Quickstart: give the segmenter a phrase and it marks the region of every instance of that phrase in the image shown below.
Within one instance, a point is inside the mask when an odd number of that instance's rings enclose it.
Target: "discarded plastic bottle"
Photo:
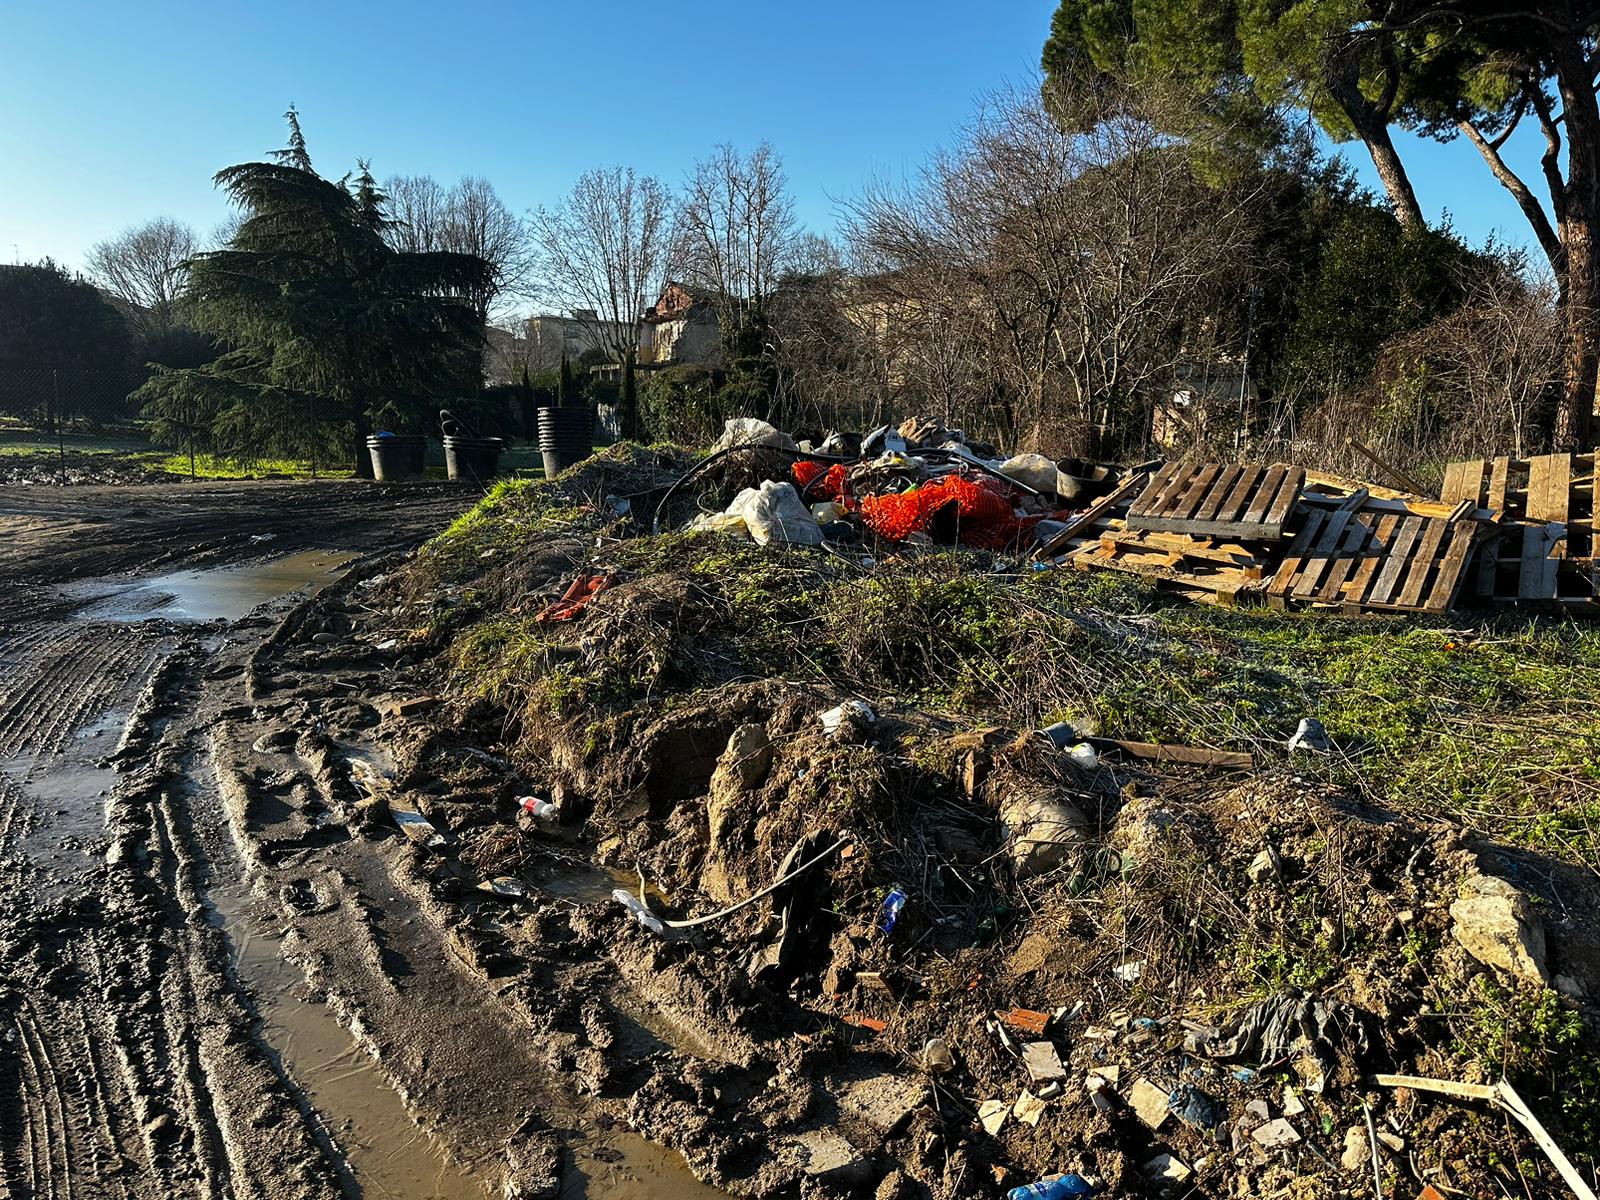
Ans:
[[[906,894],[901,888],[897,887],[890,892],[881,909],[879,927],[886,935],[891,933],[906,902],[907,898]]]
[[[1098,753],[1093,746],[1085,742],[1072,746],[1068,752],[1068,756],[1073,763],[1083,769],[1092,770],[1098,767],[1099,763]]]
[[[544,828],[555,829],[560,823],[560,807],[553,802],[529,795],[518,799],[519,808],[528,814]]]
[[[1007,1193],[1006,1200],[1066,1200],[1071,1197],[1093,1196],[1099,1189],[1096,1183],[1080,1175],[1070,1173],[1012,1189]]]
[[[626,908],[642,926],[654,933],[664,935],[666,931],[664,924],[637,898],[626,889],[618,888],[612,892],[612,897]]]

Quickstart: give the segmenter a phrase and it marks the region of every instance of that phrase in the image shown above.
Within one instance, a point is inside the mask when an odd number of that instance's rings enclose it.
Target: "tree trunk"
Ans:
[[[1424,229],[1426,223],[1405,169],[1391,139],[1387,123],[1379,121],[1371,127],[1360,130],[1362,139],[1368,150],[1398,222],[1407,231]]]
[[[371,456],[367,446],[367,438],[371,432],[370,424],[364,415],[358,414],[354,420],[354,474],[357,479],[371,480],[376,477]]]
[[[1390,136],[1388,116],[1360,91],[1356,57],[1351,56],[1328,82],[1330,91],[1367,149],[1399,223],[1407,231],[1425,228],[1426,224],[1408,175]]]
[[[1567,340],[1562,394],[1553,429],[1553,449],[1559,452],[1579,452],[1589,447],[1596,399],[1597,369],[1597,313],[1600,309],[1600,290],[1597,285],[1593,220],[1569,220],[1563,224],[1567,268],[1565,330]]]
[[[1600,331],[1600,278],[1597,274],[1596,239],[1600,232],[1600,120],[1587,57],[1580,46],[1567,44],[1554,55],[1567,133],[1568,171],[1559,209],[1561,233],[1566,259],[1566,345],[1563,389],[1553,432],[1553,448],[1559,452],[1579,452],[1591,447],[1600,351],[1596,344]]]

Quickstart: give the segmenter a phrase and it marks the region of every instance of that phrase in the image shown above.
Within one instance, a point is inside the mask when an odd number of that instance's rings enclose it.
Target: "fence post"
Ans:
[[[61,408],[58,369],[52,369],[52,388],[54,411],[49,416],[49,423],[53,426],[58,438],[58,469],[60,481],[64,484],[66,471],[64,448],[64,438],[60,413]]]
[[[192,396],[186,400],[186,425],[190,466],[190,473],[192,482],[196,477],[196,458],[194,438],[195,429],[194,418],[194,402]]]

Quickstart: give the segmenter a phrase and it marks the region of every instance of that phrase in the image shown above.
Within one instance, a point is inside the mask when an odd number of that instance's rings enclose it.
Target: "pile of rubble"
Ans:
[[[1035,563],[1132,572],[1214,600],[1439,614],[1467,600],[1554,603],[1576,612],[1600,612],[1600,572],[1594,552],[1594,455],[1558,454],[1531,459],[1449,464],[1441,499],[1279,464],[1184,462],[1121,467],[1052,460],[1037,454],[1002,456],[929,419],[917,418],[861,436],[835,434],[815,448],[755,419],[732,420],[713,452],[691,475],[719,462],[755,479],[723,512],[703,514],[692,525],[766,543],[854,543],[870,538],[897,544],[953,545],[1025,551]]]

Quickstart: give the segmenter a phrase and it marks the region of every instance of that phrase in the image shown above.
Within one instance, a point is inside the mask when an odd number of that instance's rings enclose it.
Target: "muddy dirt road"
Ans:
[[[536,1195],[542,1178],[566,1195],[697,1194],[682,1168],[605,1127],[547,1085],[527,1036],[490,1009],[374,852],[329,811],[362,748],[321,736],[315,707],[260,686],[251,664],[286,612],[355,564],[417,544],[476,498],[444,485],[387,490],[360,484],[233,484],[0,491],[0,1051],[0,1197],[87,1200],[94,1197],[470,1197],[503,1194],[511,1161]],[[354,669],[341,688],[376,723],[379,711],[359,698],[383,679]],[[559,1160],[547,1121],[560,1121],[570,1153]]]

